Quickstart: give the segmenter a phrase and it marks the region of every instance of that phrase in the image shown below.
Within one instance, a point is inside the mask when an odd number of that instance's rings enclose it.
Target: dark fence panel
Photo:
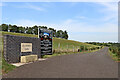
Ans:
[[[40,43],[41,45],[40,40],[39,38],[27,37],[20,36],[8,35],[4,35],[4,57],[7,62],[11,63],[15,63],[20,62],[20,56],[22,56],[32,54],[37,54],[39,59],[41,56],[41,50]],[[22,52],[21,54],[21,43],[32,43],[32,52]]]

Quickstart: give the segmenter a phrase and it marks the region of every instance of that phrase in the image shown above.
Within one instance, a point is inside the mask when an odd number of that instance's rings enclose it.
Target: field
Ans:
[[[53,56],[57,56],[59,52],[61,54],[76,53],[77,52],[78,54],[78,49],[80,49],[79,53],[80,52],[85,52],[83,53],[97,50],[101,48],[101,46],[97,46],[90,44],[79,42],[70,40],[55,38],[53,38],[53,52],[54,52]],[[7,63],[7,61],[6,63],[4,59],[2,59],[2,69],[3,73],[8,73],[6,72],[10,71],[16,67],[12,65]],[[15,35],[20,36],[33,37],[37,37],[37,35],[27,34],[16,33],[8,32],[2,32],[2,35]],[[48,57],[50,56],[46,56],[44,57]]]

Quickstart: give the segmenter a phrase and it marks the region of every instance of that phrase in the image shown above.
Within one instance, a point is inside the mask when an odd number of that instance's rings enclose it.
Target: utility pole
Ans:
[[[39,26],[38,28],[38,39],[39,37]]]
[[[8,32],[10,32],[9,25],[8,26]]]

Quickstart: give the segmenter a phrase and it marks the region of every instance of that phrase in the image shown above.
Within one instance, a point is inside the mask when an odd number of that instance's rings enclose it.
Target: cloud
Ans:
[[[65,24],[66,26],[70,26],[65,28],[70,32],[117,32],[118,29],[117,24],[110,23],[106,23],[99,25],[101,24],[95,25],[91,25],[88,23],[83,22],[85,23],[82,22],[76,22],[78,21],[74,22],[74,19],[73,22],[69,23],[70,24]],[[66,19],[65,23],[67,21]]]
[[[37,6],[30,3],[25,3],[20,5],[13,4],[15,5],[11,5],[12,7],[23,8],[32,9],[33,10],[40,11],[44,12],[43,11],[45,12],[47,10],[41,6],[42,5]]]
[[[76,21],[72,19],[68,19],[63,22],[65,24],[69,24],[73,22],[74,22]]]
[[[117,20],[118,16],[118,3],[114,2],[116,3],[107,2],[103,2],[99,3],[96,4],[98,4],[103,7],[105,7],[99,10],[97,10],[106,16],[102,17],[102,19],[100,20],[107,21],[111,21],[115,22],[115,20],[117,24],[118,20],[117,22],[118,18]]]
[[[105,7],[105,8],[102,10],[106,12],[109,11],[117,12],[118,10],[118,3],[105,2],[99,2],[101,3],[97,3]]]
[[[74,18],[81,19],[87,19],[87,17],[83,16],[77,16]]]
[[[118,42],[118,34],[116,33],[70,33],[69,38],[71,40],[73,40],[77,41],[75,40],[82,42],[89,42],[93,41],[100,42]]]
[[[23,7],[25,8],[29,8],[35,10],[41,11],[45,11],[45,9],[39,6],[31,5],[32,4],[27,4]]]

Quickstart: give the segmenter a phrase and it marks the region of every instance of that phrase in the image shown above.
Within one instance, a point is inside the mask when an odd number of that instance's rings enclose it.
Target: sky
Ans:
[[[113,42],[117,42],[118,40],[118,3],[116,2],[2,2],[4,3],[0,4],[0,7],[2,7],[2,23],[11,24],[15,24],[19,26],[32,26],[37,25],[51,27],[56,29],[57,30],[67,30],[69,36],[69,40],[74,40],[82,42],[94,41],[105,42],[109,42],[109,41]]]

